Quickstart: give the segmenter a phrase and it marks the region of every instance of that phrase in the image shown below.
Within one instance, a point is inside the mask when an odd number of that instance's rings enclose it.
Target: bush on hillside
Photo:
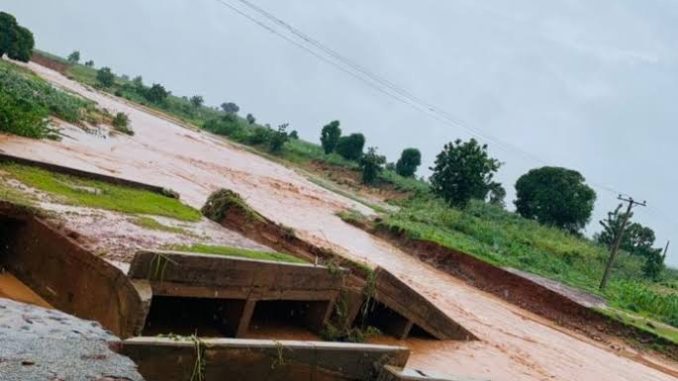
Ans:
[[[134,135],[134,131],[129,127],[129,119],[128,115],[122,112],[118,112],[113,119],[112,124],[115,130],[124,133],[128,135]]]
[[[163,85],[157,84],[153,84],[150,88],[146,90],[144,95],[147,100],[153,103],[158,104],[162,103],[171,93],[165,89]]]
[[[238,105],[232,102],[226,102],[221,104],[221,107],[224,112],[228,114],[236,114],[238,113],[240,109]]]
[[[72,64],[77,64],[80,60],[80,52],[76,50],[77,51],[73,51],[67,58],[68,62]]]
[[[281,152],[285,144],[289,139],[289,137],[286,130],[289,125],[288,122],[284,124],[280,125],[276,131],[272,131],[269,137],[268,144],[268,148],[271,153],[277,154]]]
[[[248,113],[246,117],[247,122],[250,124],[254,124],[256,121],[255,117],[250,113]]]
[[[363,152],[363,148],[365,143],[365,139],[363,135],[359,133],[355,133],[348,136],[341,137],[338,141],[336,147],[336,152],[344,158],[348,160],[356,161],[362,156]]]
[[[7,133],[32,138],[42,138],[46,137],[48,133],[47,124],[48,110],[33,103],[17,99],[0,90],[0,132]]]
[[[404,177],[413,177],[418,167],[421,163],[421,154],[419,150],[415,148],[406,148],[402,153],[400,158],[395,165],[395,169],[398,174]]]
[[[96,79],[99,85],[100,85],[105,88],[110,87],[114,84],[115,80],[115,75],[114,75],[109,67],[103,67],[97,71]]]
[[[204,99],[203,97],[198,95],[195,95],[190,98],[190,103],[191,103],[193,107],[198,108],[203,105],[204,101]]]
[[[523,217],[536,220],[543,224],[554,226],[575,233],[582,229],[590,219],[597,193],[586,184],[583,176],[577,171],[559,167],[543,167],[532,170],[520,177],[516,183],[517,198],[515,202],[516,210]]]
[[[443,151],[438,155],[432,169],[433,173],[430,179],[432,190],[452,205],[460,207],[466,206],[471,199],[485,200],[494,183],[492,180],[494,175],[501,165],[499,161],[490,157],[487,151],[487,145],[479,145],[475,138],[465,143],[458,139],[445,145]]]
[[[376,147],[369,147],[367,152],[360,158],[359,165],[361,169],[362,173],[362,183],[369,185],[374,184],[383,168],[386,161],[385,157],[377,154]]]
[[[320,141],[325,154],[333,153],[335,149],[341,136],[340,122],[336,120],[324,126],[321,131],[321,136]]]

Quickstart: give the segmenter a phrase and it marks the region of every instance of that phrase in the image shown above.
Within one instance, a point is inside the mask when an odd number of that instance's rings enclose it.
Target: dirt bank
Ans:
[[[248,203],[265,216],[294,229],[297,235],[322,247],[328,247],[341,254],[359,261],[366,261],[392,271],[478,337],[481,341],[468,343],[448,342],[408,341],[414,350],[410,362],[411,366],[438,372],[488,378],[495,381],[536,380],[575,380],[579,381],[620,380],[675,380],[666,370],[678,368],[675,363],[668,363],[638,354],[639,360],[622,356],[614,349],[557,326],[534,314],[512,305],[491,294],[479,290],[448,274],[410,256],[384,241],[345,223],[335,216],[336,211],[353,208],[364,214],[372,214],[366,207],[314,185],[294,171],[247,152],[218,138],[187,129],[169,121],[142,111],[116,98],[91,91],[51,70],[31,63],[31,68],[50,81],[98,102],[111,111],[128,113],[136,133],[135,137],[121,136],[109,139],[95,139],[76,127],[66,126],[69,137],[60,142],[38,141],[13,137],[0,136],[0,149],[8,153],[161,185],[179,192],[183,201],[200,208],[211,192],[219,188],[229,188],[243,195]]]

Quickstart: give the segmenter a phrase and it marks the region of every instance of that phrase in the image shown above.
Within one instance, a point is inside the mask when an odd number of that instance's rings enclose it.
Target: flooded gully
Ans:
[[[201,207],[211,192],[221,188],[228,188],[242,195],[251,206],[266,217],[292,228],[301,237],[319,246],[333,249],[341,255],[383,267],[399,277],[480,339],[472,342],[438,341],[416,338],[400,341],[383,338],[382,342],[405,344],[413,350],[408,367],[464,376],[508,381],[523,380],[629,380],[675,380],[676,365],[649,358],[633,360],[628,347],[624,355],[582,336],[559,327],[539,317],[469,285],[410,256],[387,243],[340,220],[334,213],[347,209],[355,209],[365,214],[373,213],[367,207],[317,186],[293,170],[267,160],[219,138],[182,126],[168,118],[130,104],[120,99],[91,90],[39,65],[29,64],[29,68],[56,85],[95,101],[112,113],[123,112],[129,115],[135,136],[117,135],[107,138],[90,134],[74,126],[62,125],[66,136],[61,142],[33,140],[0,135],[0,150],[5,153],[162,186],[178,192],[184,201],[195,207]]]

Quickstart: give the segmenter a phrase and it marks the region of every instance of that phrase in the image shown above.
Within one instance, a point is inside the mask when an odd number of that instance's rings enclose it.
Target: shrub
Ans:
[[[276,154],[281,152],[285,144],[289,139],[289,137],[286,130],[289,125],[288,123],[279,126],[277,131],[272,131],[269,137],[268,145],[269,151]]]
[[[145,98],[150,102],[158,104],[163,102],[171,93],[165,89],[163,85],[157,84],[153,84],[144,94]]]
[[[85,62],[85,66],[88,67],[92,67],[94,66],[94,62],[93,60],[89,60]]]
[[[421,163],[421,154],[419,150],[415,148],[406,148],[402,153],[400,158],[395,165],[395,169],[398,174],[404,177],[413,177],[418,167]]]
[[[76,50],[77,51],[73,51],[67,58],[68,62],[74,64],[78,63],[80,60],[80,52]]]
[[[595,191],[584,183],[585,179],[579,172],[565,168],[555,167],[544,167],[532,170],[520,177],[516,183],[517,198],[515,202],[517,212],[523,217],[536,220],[543,224],[554,226],[573,232],[578,232],[589,221],[596,197]]]
[[[376,147],[369,147],[367,153],[360,158],[359,165],[361,169],[362,173],[362,180],[364,184],[373,184],[378,177],[379,173],[383,170],[383,166],[386,161],[385,157],[377,154]]]
[[[237,114],[240,109],[238,105],[232,102],[224,102],[226,103],[222,103],[221,107],[224,112],[228,114]]]
[[[198,108],[203,105],[204,101],[203,97],[198,95],[195,95],[190,98],[190,100],[191,104],[196,108]]]
[[[209,120],[203,124],[203,128],[206,130],[219,135],[229,136],[230,137],[238,135],[242,130],[239,124],[235,118],[214,118]]]
[[[342,137],[338,141],[336,147],[336,152],[343,157],[348,160],[358,160],[362,155],[363,148],[365,143],[365,139],[363,135],[359,133],[355,133],[348,136]]]
[[[320,141],[324,151],[326,155],[327,154],[333,153],[335,149],[341,136],[340,122],[335,120],[326,125],[322,128]]]
[[[27,63],[30,60],[34,46],[34,38],[31,31],[19,25],[13,15],[4,12],[0,12],[0,58],[6,54],[9,58]]]
[[[250,113],[248,113],[246,117],[247,122],[250,124],[254,124],[256,121],[255,117]]]
[[[289,133],[289,138],[293,140],[297,140],[299,139],[298,132],[295,130],[294,130]]]
[[[487,151],[487,145],[479,145],[475,139],[465,142],[458,140],[446,144],[442,152],[437,156],[434,167],[430,169],[434,172],[430,178],[433,191],[442,197],[450,204],[462,207],[466,206],[471,199],[484,200],[493,185],[492,178],[501,165],[499,161],[490,157]]]
[[[118,112],[113,119],[112,124],[116,131],[124,133],[128,135],[134,135],[134,131],[129,127],[129,118],[127,114],[120,112]]]
[[[269,142],[274,131],[269,127],[254,127],[251,134],[248,135],[245,140],[246,143],[252,145],[260,145]]]
[[[110,68],[106,67],[103,67],[97,71],[96,79],[99,84],[103,87],[109,87],[113,85],[115,80],[115,77]]]
[[[41,138],[46,137],[48,132],[47,125],[47,121],[48,113],[46,109],[24,100],[20,100],[0,91],[0,132],[8,133],[31,138]]]

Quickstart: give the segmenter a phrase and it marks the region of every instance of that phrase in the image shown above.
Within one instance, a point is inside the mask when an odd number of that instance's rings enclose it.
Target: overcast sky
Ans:
[[[578,169],[596,188],[598,199],[589,232],[598,231],[597,221],[617,205],[616,195],[599,187],[604,185],[647,201],[650,207],[637,210],[635,219],[657,231],[658,247],[671,238],[678,246],[678,204],[676,200],[678,144],[678,2],[669,0],[511,0],[421,0],[417,1],[391,0],[250,0],[344,55],[451,114],[463,124],[530,153],[549,164]],[[0,0],[0,9],[11,12],[35,33],[38,48],[65,55],[78,48],[84,60],[93,59],[97,66],[111,66],[115,72],[143,76],[146,83],[160,82],[179,95],[202,94],[209,105],[234,100],[244,113],[253,113],[259,121],[276,125],[287,121],[307,140],[317,141],[322,124],[338,118],[345,132],[363,132],[369,142],[394,161],[405,146],[420,147],[427,167],[447,141],[472,137],[465,129],[446,125],[388,97],[240,16],[215,0],[128,0],[106,1],[76,0]],[[505,163],[498,175],[513,200],[515,179],[540,163],[489,142],[491,153]],[[670,250],[669,264],[678,267],[678,250]],[[239,6],[239,0],[222,0]]]

